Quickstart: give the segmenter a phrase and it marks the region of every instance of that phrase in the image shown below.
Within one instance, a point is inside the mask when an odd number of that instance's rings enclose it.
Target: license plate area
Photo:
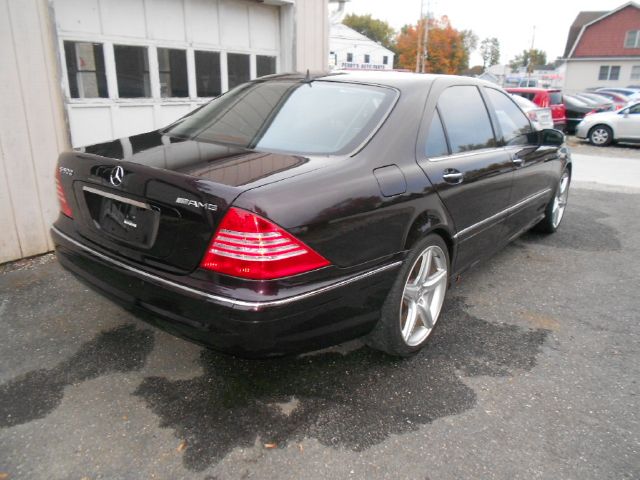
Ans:
[[[137,247],[151,248],[155,241],[158,231],[160,216],[160,209],[147,203],[131,199],[95,188],[84,186],[83,191],[88,210],[95,227],[104,234],[117,240],[122,241]]]

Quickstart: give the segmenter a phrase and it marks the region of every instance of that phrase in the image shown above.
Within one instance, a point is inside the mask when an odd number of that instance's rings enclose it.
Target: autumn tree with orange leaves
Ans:
[[[446,15],[437,20],[430,17],[427,44],[427,51],[426,72],[431,73],[457,74],[468,68],[469,53],[467,43],[465,43],[465,33],[454,29]],[[407,25],[402,28],[396,40],[396,49],[398,53],[398,68],[402,68],[415,71],[419,35],[423,35],[424,19],[416,25]]]

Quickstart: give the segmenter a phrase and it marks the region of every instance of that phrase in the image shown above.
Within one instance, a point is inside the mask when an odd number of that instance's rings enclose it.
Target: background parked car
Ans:
[[[634,101],[636,100],[640,100],[640,90],[629,88],[607,87],[598,88],[595,92],[599,93],[602,92],[611,92],[621,94],[627,96],[630,100]]]
[[[553,119],[551,109],[547,108],[542,108],[524,97],[514,94],[512,94],[513,99],[518,105],[527,115],[536,129],[541,130],[547,128],[554,128]]]
[[[576,136],[579,138],[588,139],[593,145],[600,146],[605,146],[610,144],[615,141],[631,142],[634,143],[640,142],[640,103],[636,103],[621,110],[617,111],[602,112],[586,116],[578,125],[576,129]]]
[[[573,95],[563,94],[563,99],[566,111],[566,131],[571,134],[575,133],[577,125],[581,122],[586,115],[594,110],[593,105],[587,103],[586,100],[580,98]]]
[[[584,92],[590,94],[595,94],[601,97],[608,98],[614,103],[616,109],[620,109],[628,105],[631,101],[628,96],[621,94],[613,92],[607,91],[599,91],[596,93],[592,91]]]
[[[506,91],[523,97],[531,101],[537,105],[544,108],[550,108],[552,113],[554,128],[564,131],[567,123],[565,107],[562,98],[562,92],[557,89],[529,88],[519,88],[507,88]]]

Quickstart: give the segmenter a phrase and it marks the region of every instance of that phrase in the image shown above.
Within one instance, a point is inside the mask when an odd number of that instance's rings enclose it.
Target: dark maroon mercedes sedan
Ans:
[[[316,349],[364,335],[371,346],[396,355],[409,355],[424,346],[438,321],[450,279],[533,227],[550,234],[559,227],[568,197],[571,165],[563,134],[554,130],[534,131],[528,118],[501,88],[474,79],[450,76],[365,72],[318,75],[278,74],[241,85],[161,130],[82,148],[60,155],[57,176],[61,213],[52,230],[60,263],[94,288],[166,330],[217,349],[246,356],[264,356]]]

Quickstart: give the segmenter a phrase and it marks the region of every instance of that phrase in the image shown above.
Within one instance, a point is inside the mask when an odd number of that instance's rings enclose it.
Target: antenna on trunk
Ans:
[[[310,75],[310,72],[308,68],[306,74],[304,81],[303,79],[303,82],[307,83],[311,83],[312,79]]]

